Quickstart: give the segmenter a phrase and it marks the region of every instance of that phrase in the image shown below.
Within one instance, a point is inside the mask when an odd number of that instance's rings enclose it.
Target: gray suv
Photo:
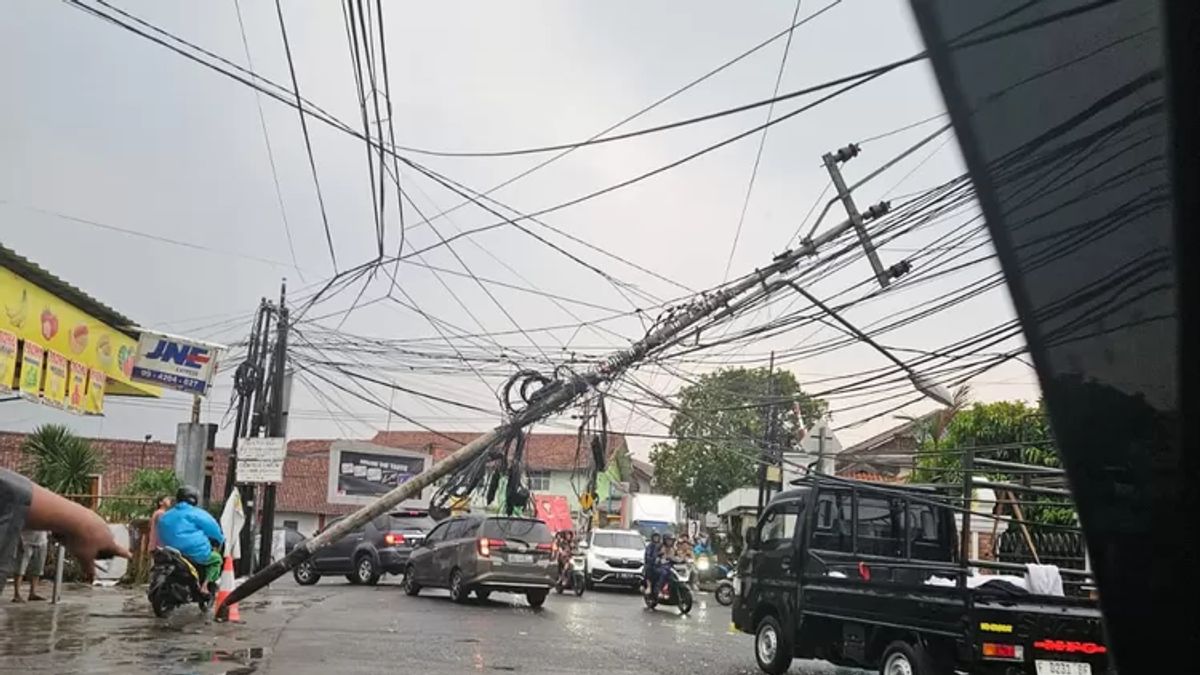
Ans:
[[[403,572],[413,551],[419,547],[426,533],[436,525],[426,510],[406,509],[381,516],[326,547],[319,549],[307,560],[299,564],[292,573],[297,583],[304,585],[316,584],[322,575],[343,574],[353,584],[375,585],[383,573],[398,574]],[[336,523],[339,519],[329,523],[322,531]]]
[[[494,591],[523,593],[531,606],[540,608],[557,579],[552,533],[546,523],[535,519],[494,516],[466,515],[453,517],[441,523],[428,533],[422,545],[412,553],[405,570],[404,589],[408,595],[416,596],[423,587],[448,588],[452,601],[464,603],[471,592],[481,599],[485,599]]]

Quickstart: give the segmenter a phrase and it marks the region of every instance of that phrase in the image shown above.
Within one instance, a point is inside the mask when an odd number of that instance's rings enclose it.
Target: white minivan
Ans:
[[[585,573],[588,587],[598,584],[618,585],[633,588],[639,587],[642,580],[642,572],[646,541],[636,530],[599,529],[592,532],[586,544],[586,566]]]

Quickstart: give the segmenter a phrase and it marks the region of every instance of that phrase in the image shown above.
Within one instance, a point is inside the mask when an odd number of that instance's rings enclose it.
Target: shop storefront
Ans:
[[[132,321],[9,249],[0,245],[0,395],[15,396],[83,415],[102,415],[106,398],[116,396],[158,397],[161,391],[159,387],[133,381],[132,375],[138,344]]]

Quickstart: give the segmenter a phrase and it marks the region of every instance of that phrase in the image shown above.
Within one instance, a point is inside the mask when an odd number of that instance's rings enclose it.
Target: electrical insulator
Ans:
[[[890,278],[897,279],[911,271],[911,266],[908,260],[902,260],[889,268],[888,275]]]
[[[890,211],[890,203],[885,201],[869,207],[863,215],[865,219],[869,220],[881,217]]]
[[[845,162],[859,154],[860,150],[859,145],[852,143],[847,146],[838,150],[834,156],[835,160],[841,163]]]

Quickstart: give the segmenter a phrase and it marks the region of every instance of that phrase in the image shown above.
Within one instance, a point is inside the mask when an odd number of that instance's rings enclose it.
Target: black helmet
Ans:
[[[183,485],[177,491],[175,497],[176,503],[183,502],[187,502],[194,506],[198,505],[199,499],[199,494],[196,489],[188,485]]]

